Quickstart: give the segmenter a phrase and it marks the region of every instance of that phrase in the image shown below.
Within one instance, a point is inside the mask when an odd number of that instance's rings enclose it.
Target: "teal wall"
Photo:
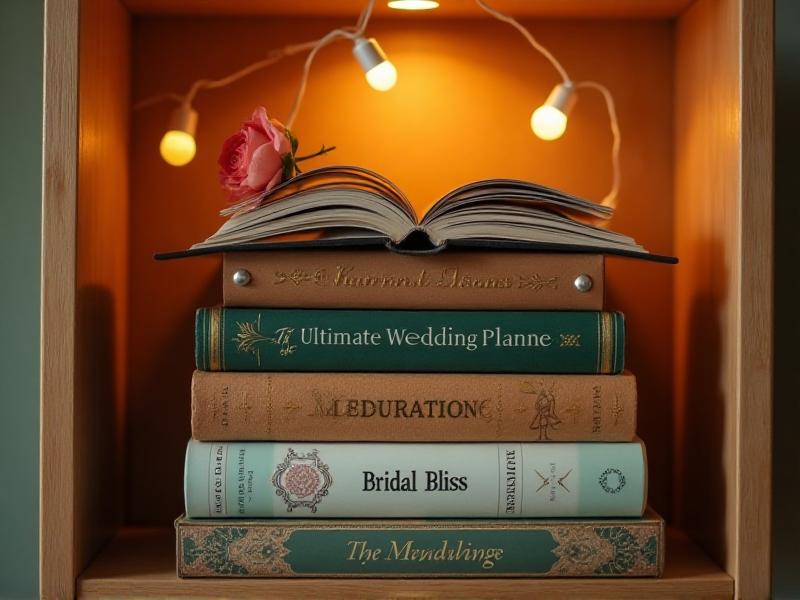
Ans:
[[[34,598],[38,596],[38,507],[39,355],[41,171],[43,2],[39,0],[0,0],[0,316],[2,334],[0,346],[0,510],[0,598]]]

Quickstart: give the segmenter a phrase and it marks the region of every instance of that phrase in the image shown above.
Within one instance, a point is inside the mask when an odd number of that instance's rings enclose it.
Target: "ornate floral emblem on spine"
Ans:
[[[651,574],[658,560],[659,549],[655,530],[650,528],[630,528],[622,526],[596,527],[588,525],[584,527],[558,527],[553,529],[553,536],[558,545],[553,551],[557,559],[549,574],[571,576],[585,576],[589,575],[612,576],[626,575],[630,576]]]
[[[277,329],[273,337],[266,336],[261,333],[260,314],[254,322],[242,322],[236,321],[238,332],[232,339],[236,346],[237,351],[255,355],[259,365],[261,364],[260,357],[260,344],[274,344],[280,347],[279,355],[282,357],[291,356],[296,350],[298,346],[291,344],[291,339],[294,329],[285,327]]]
[[[287,513],[299,507],[309,508],[312,513],[316,512],[318,503],[326,496],[333,481],[327,465],[321,462],[317,450],[304,454],[299,454],[290,448],[284,461],[278,465],[272,478],[272,483],[276,490],[276,494],[282,498],[287,505]]]
[[[286,547],[286,542],[292,533],[292,529],[280,528],[218,527],[211,528],[196,527],[183,529],[181,533],[182,568],[185,576],[284,576],[294,572],[286,560],[289,551]]]

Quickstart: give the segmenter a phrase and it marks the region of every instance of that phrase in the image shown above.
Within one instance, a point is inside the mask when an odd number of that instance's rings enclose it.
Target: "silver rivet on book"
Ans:
[[[574,286],[579,292],[583,293],[587,292],[591,290],[593,286],[593,281],[591,277],[585,274],[579,274],[574,281]]]
[[[246,286],[250,283],[251,279],[251,274],[247,270],[243,269],[239,269],[233,273],[232,278],[233,283],[238,286]],[[576,281],[576,287],[577,285],[577,279]]]

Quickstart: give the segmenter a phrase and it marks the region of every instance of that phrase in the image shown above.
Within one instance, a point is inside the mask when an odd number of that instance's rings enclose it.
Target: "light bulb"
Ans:
[[[567,116],[557,108],[551,106],[543,105],[535,110],[532,114],[531,119],[531,127],[534,133],[540,138],[544,140],[555,140],[562,136],[567,126]]]
[[[375,39],[357,38],[354,43],[353,54],[365,73],[367,81],[372,88],[379,91],[387,91],[393,87],[397,80],[397,70],[387,57]]]
[[[572,82],[565,82],[554,87],[544,104],[536,109],[531,116],[530,123],[532,131],[540,138],[548,141],[560,138],[566,130],[568,119],[567,115],[577,99]]]
[[[397,71],[393,64],[389,61],[385,60],[368,71],[365,75],[367,81],[372,88],[378,91],[387,91],[394,87],[397,80]]]
[[[391,0],[386,3],[389,8],[401,10],[431,10],[439,7],[439,2],[435,0]]]
[[[194,139],[188,132],[177,130],[169,130],[164,135],[160,144],[160,153],[165,162],[173,166],[183,166],[189,163],[194,158],[196,151],[196,144]]]
[[[159,147],[160,153],[164,161],[173,166],[184,166],[192,161],[196,153],[196,144],[194,136],[196,129],[198,113],[189,106],[182,104],[172,114],[168,130],[163,136]]]

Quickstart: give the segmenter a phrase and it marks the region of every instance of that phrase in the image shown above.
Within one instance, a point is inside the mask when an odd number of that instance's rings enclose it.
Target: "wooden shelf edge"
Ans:
[[[529,598],[534,594],[539,598],[581,598],[656,599],[661,598],[704,599],[733,598],[734,580],[713,562],[680,531],[668,528],[665,575],[661,578],[575,579],[516,579],[503,578],[481,579],[325,579],[304,578],[284,579],[179,579],[175,573],[174,532],[169,530],[137,529],[122,529],[99,554],[78,580],[78,599],[111,598],[189,597],[196,598],[226,597],[247,598],[273,596],[288,600],[307,598],[311,595],[333,599],[404,597],[474,598],[484,596],[501,599]]]

